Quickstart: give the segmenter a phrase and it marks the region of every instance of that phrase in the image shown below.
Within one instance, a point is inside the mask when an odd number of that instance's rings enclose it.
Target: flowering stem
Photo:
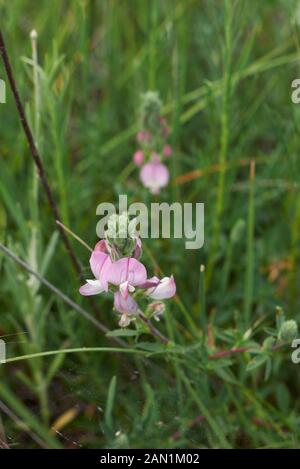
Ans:
[[[159,339],[159,340],[165,344],[169,344],[169,339],[159,332],[147,317],[140,311],[139,314],[140,319],[147,325],[152,335]],[[64,230],[69,234],[72,236],[85,247],[90,251],[92,252],[92,248],[83,240],[78,236],[71,230],[59,221],[57,219],[56,223]]]
[[[87,249],[91,252],[94,250],[81,238],[77,235],[70,229],[58,220],[56,220],[57,225],[59,226],[69,234]]]

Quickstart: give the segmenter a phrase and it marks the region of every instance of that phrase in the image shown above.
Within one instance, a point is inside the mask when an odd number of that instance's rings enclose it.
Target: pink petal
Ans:
[[[142,243],[141,239],[137,236],[135,239],[136,242],[135,247],[133,254],[133,257],[137,259],[141,256],[142,250]]]
[[[84,285],[80,287],[79,291],[81,295],[88,296],[95,295],[100,293],[104,291],[102,286],[99,280],[87,280],[87,283]]]
[[[137,312],[138,308],[138,306],[136,302],[130,295],[125,300],[119,291],[114,294],[114,308],[119,312],[123,314],[126,314],[133,315]]]
[[[145,282],[147,278],[147,274],[146,269],[142,263],[137,260],[133,258],[124,258],[112,263],[107,273],[107,280],[114,285],[119,285],[127,281],[130,285],[135,286],[139,285]]]
[[[94,251],[100,251],[105,253],[108,254],[108,250],[107,241],[103,239],[98,242],[97,243],[94,248]]]
[[[149,188],[152,193],[159,193],[160,189],[168,184],[169,180],[169,172],[166,166],[159,162],[149,162],[143,166],[140,172],[140,178],[145,187]]]
[[[128,298],[129,292],[129,286],[128,281],[126,281],[120,285],[120,292],[123,298],[126,299]]]
[[[158,300],[166,299],[170,298],[174,296],[176,292],[176,284],[173,276],[169,277],[166,277],[161,280],[156,286],[147,290],[146,294],[152,298]]]
[[[137,166],[141,166],[143,162],[144,158],[144,152],[141,150],[139,150],[135,152],[133,156],[133,160],[136,165]]]
[[[138,286],[141,288],[143,288],[148,289],[152,287],[156,287],[160,282],[160,279],[157,277],[155,276],[151,278],[146,280],[146,282]]]

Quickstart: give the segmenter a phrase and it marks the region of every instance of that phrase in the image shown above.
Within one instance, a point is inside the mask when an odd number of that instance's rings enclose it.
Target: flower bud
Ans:
[[[111,255],[114,261],[123,257],[135,257],[134,255],[137,245],[136,226],[135,219],[130,220],[129,216],[127,212],[122,212],[121,215],[114,214],[109,217],[107,225],[107,229],[105,233],[106,237],[110,250]]]
[[[142,96],[142,100],[140,112],[142,124],[145,129],[156,132],[160,130],[160,117],[162,105],[161,101],[157,92],[149,91]]]
[[[156,302],[150,303],[148,307],[149,312],[151,312],[153,316],[156,321],[160,321],[160,318],[163,314],[165,310],[165,305],[163,302],[157,301]]]

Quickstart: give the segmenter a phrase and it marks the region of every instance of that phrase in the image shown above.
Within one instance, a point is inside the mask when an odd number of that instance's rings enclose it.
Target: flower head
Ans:
[[[292,341],[297,336],[298,332],[298,328],[297,323],[293,320],[287,320],[282,323],[282,324],[280,328],[278,336],[279,340],[283,342],[288,341]]]
[[[149,304],[146,313],[158,321],[166,306],[160,300],[170,298],[176,294],[176,286],[173,276],[160,279],[156,277],[148,279],[146,267],[138,260],[142,254],[142,243],[136,231],[136,218],[130,221],[128,213],[124,212],[120,215],[112,215],[108,221],[104,239],[100,240],[96,245],[90,257],[90,267],[95,279],[87,279],[85,285],[81,286],[79,290],[82,295],[88,296],[111,291],[114,295],[114,308],[121,316],[119,323],[120,327],[125,327],[141,314],[136,298],[141,298],[159,300]],[[160,164],[158,160],[153,164]]]

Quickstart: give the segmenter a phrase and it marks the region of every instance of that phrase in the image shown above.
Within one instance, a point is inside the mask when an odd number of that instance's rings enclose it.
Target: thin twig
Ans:
[[[58,220],[56,220],[57,225],[58,225],[65,231],[70,235],[74,237],[74,239],[75,239],[87,249],[91,252],[94,250],[81,238],[77,235],[69,228]]]

